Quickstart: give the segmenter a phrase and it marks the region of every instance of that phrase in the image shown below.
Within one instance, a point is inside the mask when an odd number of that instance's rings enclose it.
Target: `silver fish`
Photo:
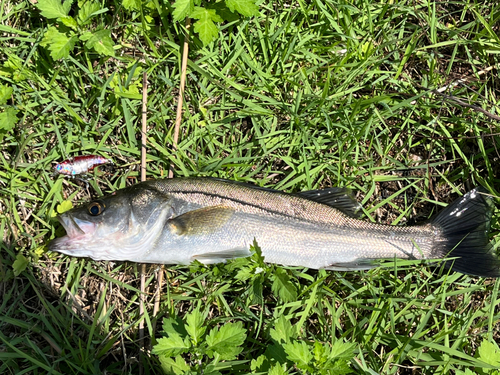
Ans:
[[[380,259],[430,259],[455,258],[444,262],[445,267],[467,274],[489,277],[500,277],[500,261],[493,252],[488,236],[493,207],[492,200],[481,187],[474,189],[445,208],[431,221],[426,224],[406,227],[376,224],[357,219],[360,209],[359,204],[351,198],[347,189],[335,188],[292,194],[225,180],[206,178],[179,178],[147,181],[118,191],[114,194],[70,210],[58,217],[68,235],[51,241],[50,250],[73,256],[104,260],[170,264],[188,264],[195,260],[205,264],[223,262],[228,259],[250,255],[249,248],[255,239],[261,249],[266,262],[292,266],[302,266],[315,269],[342,270],[356,270],[373,268]]]

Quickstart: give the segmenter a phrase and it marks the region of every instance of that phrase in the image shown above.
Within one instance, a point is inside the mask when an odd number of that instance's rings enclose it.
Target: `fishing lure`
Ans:
[[[86,155],[84,156],[76,156],[68,159],[56,165],[54,169],[55,174],[61,174],[67,176],[73,177],[86,174],[93,170],[97,166],[105,164],[113,164],[112,161],[101,156],[95,155]]]

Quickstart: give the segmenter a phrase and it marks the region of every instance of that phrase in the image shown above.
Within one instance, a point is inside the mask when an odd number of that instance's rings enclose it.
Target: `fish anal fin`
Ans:
[[[210,234],[216,231],[226,224],[234,213],[234,209],[224,206],[212,206],[202,208],[188,212],[168,220],[167,224],[172,232],[178,235],[197,235]]]
[[[327,270],[336,271],[346,271],[367,270],[373,268],[377,266],[375,260],[371,259],[362,259],[358,260],[349,262],[336,262],[329,265],[323,268]]]
[[[310,200],[330,206],[337,209],[350,217],[357,218],[361,217],[362,213],[362,206],[354,199],[352,190],[345,188],[326,188],[328,189],[313,190],[301,192],[297,194],[302,197]]]
[[[192,260],[197,260],[203,264],[207,264],[222,263],[230,259],[246,257],[250,256],[251,254],[248,248],[244,247],[235,248],[224,250],[199,254],[192,256]]]

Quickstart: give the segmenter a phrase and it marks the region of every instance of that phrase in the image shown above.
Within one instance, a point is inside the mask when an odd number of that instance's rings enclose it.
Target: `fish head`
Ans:
[[[172,199],[167,195],[147,185],[138,184],[112,195],[95,200],[72,209],[62,214],[57,218],[66,231],[66,236],[55,239],[49,244],[49,250],[77,257],[89,257],[95,260],[133,260],[139,257],[149,250],[161,233],[166,220],[173,216]]]

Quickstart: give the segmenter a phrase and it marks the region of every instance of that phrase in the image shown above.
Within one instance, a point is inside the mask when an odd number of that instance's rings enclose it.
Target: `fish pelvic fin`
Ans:
[[[430,258],[456,258],[445,262],[444,267],[466,274],[484,277],[500,277],[500,261],[494,252],[488,238],[494,204],[492,198],[484,187],[477,187],[447,206],[431,223],[440,233],[435,242]]]

